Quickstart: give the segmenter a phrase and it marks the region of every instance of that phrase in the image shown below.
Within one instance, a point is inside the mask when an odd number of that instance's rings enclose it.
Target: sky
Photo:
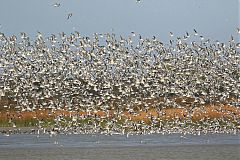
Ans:
[[[61,32],[71,33],[77,30],[83,35],[90,36],[94,33],[100,33],[113,32],[120,35],[128,35],[133,31],[146,37],[150,37],[155,36],[159,39],[164,41],[169,38],[169,32],[173,32],[177,36],[183,36],[186,31],[193,34],[193,29],[195,29],[202,35],[211,39],[222,41],[228,41],[233,34],[237,39],[236,28],[240,26],[240,10],[240,0],[143,0],[139,3],[136,3],[136,0],[0,0],[0,31],[8,35],[19,35],[21,31],[26,33],[31,36],[35,36],[38,30],[47,36]],[[54,7],[53,3],[61,3],[60,7]],[[67,17],[69,13],[74,14],[68,20]]]

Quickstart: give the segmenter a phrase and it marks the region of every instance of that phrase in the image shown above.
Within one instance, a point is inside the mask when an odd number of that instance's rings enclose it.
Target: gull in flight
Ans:
[[[197,36],[198,34],[195,28],[194,30],[194,35]]]
[[[70,19],[71,18],[73,14],[71,13],[70,13],[67,15],[67,19]]]
[[[53,6],[56,7],[60,7],[61,4],[59,3],[54,3]]]

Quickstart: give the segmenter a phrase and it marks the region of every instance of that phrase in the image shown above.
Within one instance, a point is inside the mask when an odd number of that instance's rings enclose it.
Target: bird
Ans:
[[[236,48],[240,48],[240,43],[237,43],[236,46]]]
[[[67,19],[70,19],[73,15],[74,14],[70,13],[67,15]]]
[[[131,33],[134,38],[136,35],[136,34],[133,30]]]
[[[237,33],[240,34],[240,28],[237,28]]]
[[[195,30],[197,29],[194,29],[194,35],[197,36],[198,34],[199,33]]]
[[[54,3],[53,6],[56,7],[60,7],[61,4],[59,3]]]

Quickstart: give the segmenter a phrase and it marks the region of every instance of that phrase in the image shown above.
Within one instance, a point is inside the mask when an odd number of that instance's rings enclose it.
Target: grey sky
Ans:
[[[0,0],[0,22],[1,26],[0,31],[8,35],[14,34],[18,34],[23,31],[31,35],[35,35],[37,31],[43,32],[46,36],[52,33],[58,33],[62,31],[70,33],[77,29],[82,35],[90,36],[95,32],[101,33],[112,32],[112,29],[116,34],[127,35],[132,31],[134,31],[148,37],[155,35],[160,39],[166,40],[170,31],[181,37],[186,31],[192,33],[194,28],[203,35],[215,40],[228,41],[231,35],[237,36],[235,33],[236,29],[239,25],[239,10],[240,0],[144,0],[140,3],[136,3],[135,0]],[[54,2],[62,3],[59,8],[53,7]],[[67,21],[67,14],[72,12],[73,16]]]

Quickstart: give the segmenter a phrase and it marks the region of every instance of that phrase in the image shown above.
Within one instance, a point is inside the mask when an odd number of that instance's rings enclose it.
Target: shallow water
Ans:
[[[211,134],[196,136],[198,135],[186,135],[174,134],[166,135],[155,134],[151,135],[131,135],[128,137],[121,135],[114,135],[110,136],[104,135],[58,135],[50,138],[49,135],[40,135],[38,138],[37,135],[14,135],[6,136],[0,135],[0,160],[11,159],[47,159],[51,160],[60,159],[60,160],[67,159],[91,159],[108,160],[121,159],[125,160],[130,159],[153,159],[168,160],[215,159],[224,160],[229,159],[234,160],[240,159],[240,141],[239,134],[235,135],[229,134]]]

